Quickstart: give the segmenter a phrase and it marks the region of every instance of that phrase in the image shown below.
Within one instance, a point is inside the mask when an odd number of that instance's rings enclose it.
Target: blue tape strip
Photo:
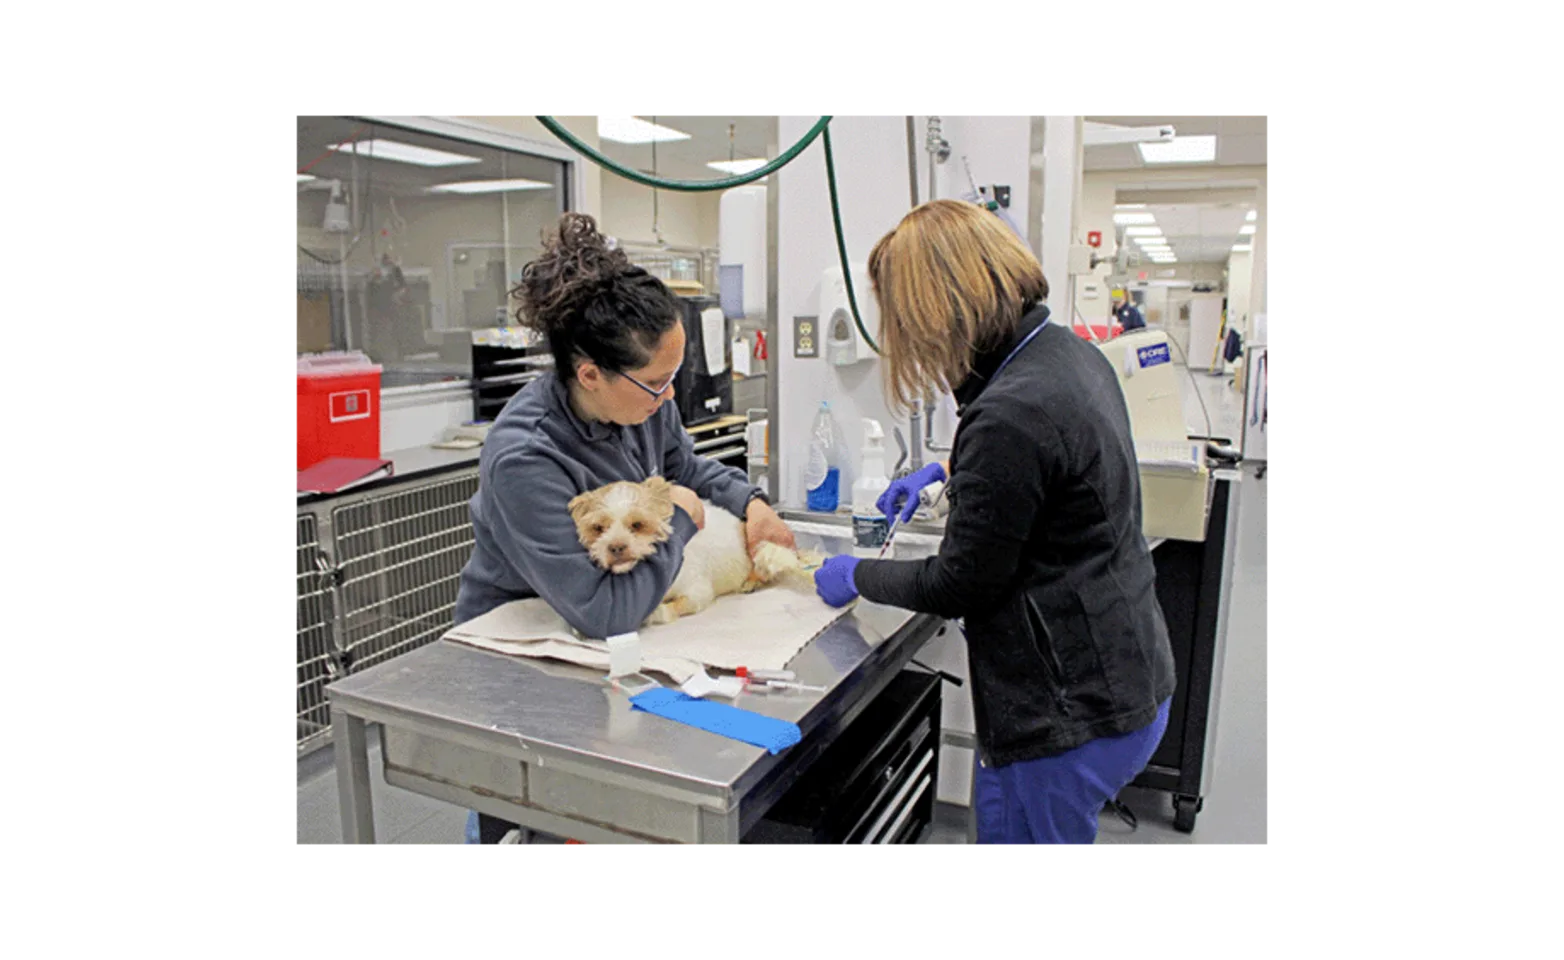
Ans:
[[[658,688],[631,697],[632,708],[764,748],[773,755],[801,741],[801,731],[797,724],[739,708],[691,697],[677,690]]]

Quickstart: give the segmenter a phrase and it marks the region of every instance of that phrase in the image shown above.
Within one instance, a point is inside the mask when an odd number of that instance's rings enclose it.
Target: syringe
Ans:
[[[783,690],[795,690],[805,692],[822,693],[826,692],[826,687],[779,680],[767,680],[764,685],[769,688]]]

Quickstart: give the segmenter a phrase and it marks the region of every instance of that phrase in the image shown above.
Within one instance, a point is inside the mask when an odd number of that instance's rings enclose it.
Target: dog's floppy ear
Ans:
[[[590,510],[593,504],[597,499],[597,491],[592,491],[577,496],[569,502],[568,509],[572,519],[578,526],[582,521],[586,513]]]

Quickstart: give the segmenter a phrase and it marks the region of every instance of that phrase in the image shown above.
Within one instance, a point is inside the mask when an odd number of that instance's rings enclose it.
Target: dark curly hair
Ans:
[[[659,339],[678,322],[678,301],[659,279],[631,263],[622,250],[611,249],[591,216],[567,212],[543,236],[543,255],[524,266],[520,283],[510,292],[520,303],[515,317],[523,325],[547,337],[561,382],[573,380],[577,363],[586,359],[611,372],[622,372],[646,365]]]

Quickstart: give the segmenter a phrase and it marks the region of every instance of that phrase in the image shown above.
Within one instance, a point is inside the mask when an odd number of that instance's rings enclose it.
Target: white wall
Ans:
[[[1078,219],[1082,243],[1091,231],[1101,231],[1103,244],[1098,250],[1099,256],[1111,259],[1116,255],[1115,227],[1113,219],[1116,199],[1115,179],[1110,175],[1098,174],[1085,174],[1082,183],[1082,201]],[[1082,277],[1077,280],[1077,310],[1089,324],[1107,324],[1112,308],[1110,277],[1113,269],[1111,262],[1098,265],[1091,277]],[[1088,283],[1096,285],[1098,297],[1087,300],[1083,295]]]
[[[444,439],[448,428],[467,422],[473,415],[472,394],[465,385],[457,388],[420,392],[403,395],[382,393],[381,402],[381,448],[383,456],[396,451],[426,446]]]
[[[778,491],[782,502],[800,506],[804,499],[802,472],[810,427],[821,400],[829,400],[846,437],[853,464],[861,447],[863,416],[880,420],[888,436],[897,422],[890,417],[877,358],[844,368],[829,365],[825,359],[793,359],[793,316],[818,316],[820,280],[824,271],[838,263],[821,142],[817,141],[779,173],[778,343],[774,345],[779,379],[779,409],[771,413],[779,442]],[[837,118],[830,125],[845,240],[851,262],[866,263],[870,250],[910,209],[905,116]],[[943,198],[970,191],[960,157],[966,153],[979,184],[998,183],[1012,187],[1011,215],[1023,229],[1028,202],[1029,118],[942,117],[944,137],[951,143],[951,160],[936,169],[936,193]],[[794,143],[818,118],[781,117],[778,142]],[[926,154],[922,151],[925,117],[915,121],[920,201],[927,198]],[[949,442],[952,424],[937,418],[937,439]],[[897,454],[894,440],[887,440],[893,464]],[[860,301],[871,295],[866,287],[857,291]]]
[[[694,193],[663,190],[657,192],[657,222],[663,237],[670,245],[712,247],[717,246],[717,212],[720,194],[713,192]],[[600,224],[604,232],[628,242],[654,243],[653,189],[605,171],[601,184],[602,210]]]
[[[1228,265],[1228,278],[1227,289],[1229,325],[1238,330],[1247,342],[1252,328],[1250,322],[1253,312],[1251,304],[1252,253],[1232,253]]]

